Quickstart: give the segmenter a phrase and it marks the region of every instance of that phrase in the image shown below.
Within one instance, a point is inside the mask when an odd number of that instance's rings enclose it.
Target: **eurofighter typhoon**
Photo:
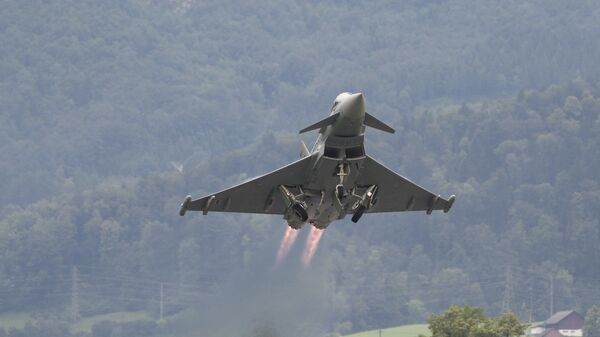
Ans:
[[[423,188],[389,169],[366,154],[364,148],[364,132],[366,126],[393,134],[395,130],[365,111],[365,100],[361,93],[342,93],[336,97],[328,117],[301,130],[300,133],[319,129],[319,134],[311,152],[301,143],[301,159],[279,169],[219,192],[195,199],[188,195],[180,207],[180,216],[185,215],[187,211],[202,211],[205,216],[209,212],[230,212],[272,214],[282,215],[292,229],[299,229],[308,222],[320,230],[326,228],[332,221],[342,219],[347,215],[352,214],[351,220],[356,223],[366,213],[414,211],[424,211],[429,215],[435,210],[449,211],[455,200],[454,194],[446,199]]]

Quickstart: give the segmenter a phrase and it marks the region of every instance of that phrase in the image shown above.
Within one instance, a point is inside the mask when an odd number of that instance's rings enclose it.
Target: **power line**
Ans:
[[[71,320],[74,322],[78,320],[80,316],[79,309],[79,285],[78,268],[75,266],[73,266],[72,271],[72,281],[71,304]]]
[[[163,302],[164,292],[163,283],[161,283],[160,286],[160,313],[159,317],[161,322],[163,319],[163,310],[164,300]]]
[[[510,266],[509,265],[506,269],[505,283],[505,287],[502,306],[502,310],[503,312],[510,311],[511,309],[511,299],[513,290],[512,289],[512,270]]]
[[[554,313],[554,276],[551,272],[550,277],[550,315],[551,317]]]

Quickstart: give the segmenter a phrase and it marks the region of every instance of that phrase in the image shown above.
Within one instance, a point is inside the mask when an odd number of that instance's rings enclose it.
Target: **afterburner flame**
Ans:
[[[296,230],[286,225],[287,228],[285,233],[280,244],[276,259],[276,266],[280,264],[285,258],[291,249],[296,239],[298,234],[298,230]]]
[[[320,240],[325,230],[320,230],[313,226],[307,238],[306,244],[302,258],[302,263],[305,268],[309,266],[314,255],[316,251]]]

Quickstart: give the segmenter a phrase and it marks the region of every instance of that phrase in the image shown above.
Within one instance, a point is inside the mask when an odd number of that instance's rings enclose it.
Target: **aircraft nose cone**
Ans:
[[[346,105],[344,110],[344,114],[348,117],[354,119],[360,119],[364,117],[365,111],[365,101],[362,93],[356,93],[351,95],[347,99]]]

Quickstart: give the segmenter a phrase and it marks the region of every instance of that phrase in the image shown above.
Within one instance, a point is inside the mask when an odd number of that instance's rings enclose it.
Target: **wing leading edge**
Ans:
[[[283,214],[286,206],[277,189],[278,185],[303,185],[313,157],[308,156],[269,173],[255,178],[217,193],[193,200],[189,195],[181,205],[180,211],[180,215],[184,215],[188,211],[201,211],[205,214],[210,211],[270,214]]]
[[[442,210],[447,213],[456,199],[453,195],[446,199],[432,193],[412,182],[408,179],[392,171],[369,156],[366,157],[358,179],[358,184],[366,186],[374,185],[378,185],[377,199],[376,203],[369,209],[365,212],[371,213],[386,212],[415,211],[425,211],[429,214],[434,210]]]

